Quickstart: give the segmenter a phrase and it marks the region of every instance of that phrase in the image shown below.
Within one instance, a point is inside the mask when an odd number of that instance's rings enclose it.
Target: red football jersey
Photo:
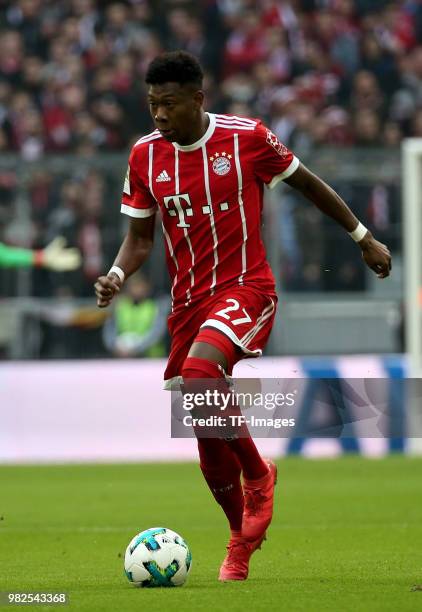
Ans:
[[[274,279],[266,257],[261,235],[261,222],[264,185],[272,187],[295,172],[300,161],[258,120],[209,113],[209,127],[201,139],[188,146],[166,141],[157,130],[138,140],[131,152],[123,193],[122,212],[136,218],[148,217],[160,209],[165,240],[168,267],[172,282],[173,311],[183,307],[232,285],[252,285],[263,291],[274,292]]]

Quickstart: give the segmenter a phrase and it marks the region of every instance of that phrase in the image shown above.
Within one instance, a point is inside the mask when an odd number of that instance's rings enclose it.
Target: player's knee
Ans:
[[[231,374],[233,366],[239,358],[238,348],[232,341],[232,340],[219,330],[212,327],[201,327],[196,337],[192,349],[196,346],[207,346],[212,351],[207,354],[191,353],[189,355],[202,358],[207,358],[211,361],[216,361],[222,365],[226,373]]]
[[[224,378],[224,370],[218,363],[206,359],[195,357],[187,357],[183,362],[181,374],[184,379],[199,379],[220,378]]]

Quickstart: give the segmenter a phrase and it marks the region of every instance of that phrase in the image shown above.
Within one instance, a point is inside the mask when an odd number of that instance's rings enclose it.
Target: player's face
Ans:
[[[151,115],[153,119],[155,126],[166,140],[184,145],[193,144],[200,136],[196,133],[201,122],[201,110],[204,97],[202,91],[188,85],[181,86],[180,84],[171,82],[160,85],[150,85],[148,93],[148,101]]]

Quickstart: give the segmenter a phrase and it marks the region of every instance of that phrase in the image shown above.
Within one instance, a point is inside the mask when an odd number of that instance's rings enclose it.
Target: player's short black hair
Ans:
[[[151,61],[147,70],[145,78],[145,82],[150,85],[161,85],[165,83],[172,82],[179,83],[180,85],[191,84],[201,89],[204,75],[200,64],[196,57],[185,51],[174,51],[164,53],[158,56]]]

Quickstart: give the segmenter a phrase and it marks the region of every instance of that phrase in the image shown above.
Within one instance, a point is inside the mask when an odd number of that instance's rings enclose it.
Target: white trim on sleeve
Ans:
[[[269,189],[273,189],[280,181],[284,180],[292,175],[299,167],[300,161],[295,155],[290,164],[283,173],[274,176],[270,182],[266,185]]]
[[[123,204],[121,206],[121,213],[129,216],[135,218],[146,218],[152,216],[156,211],[158,207],[153,207],[146,209],[139,209]]]

